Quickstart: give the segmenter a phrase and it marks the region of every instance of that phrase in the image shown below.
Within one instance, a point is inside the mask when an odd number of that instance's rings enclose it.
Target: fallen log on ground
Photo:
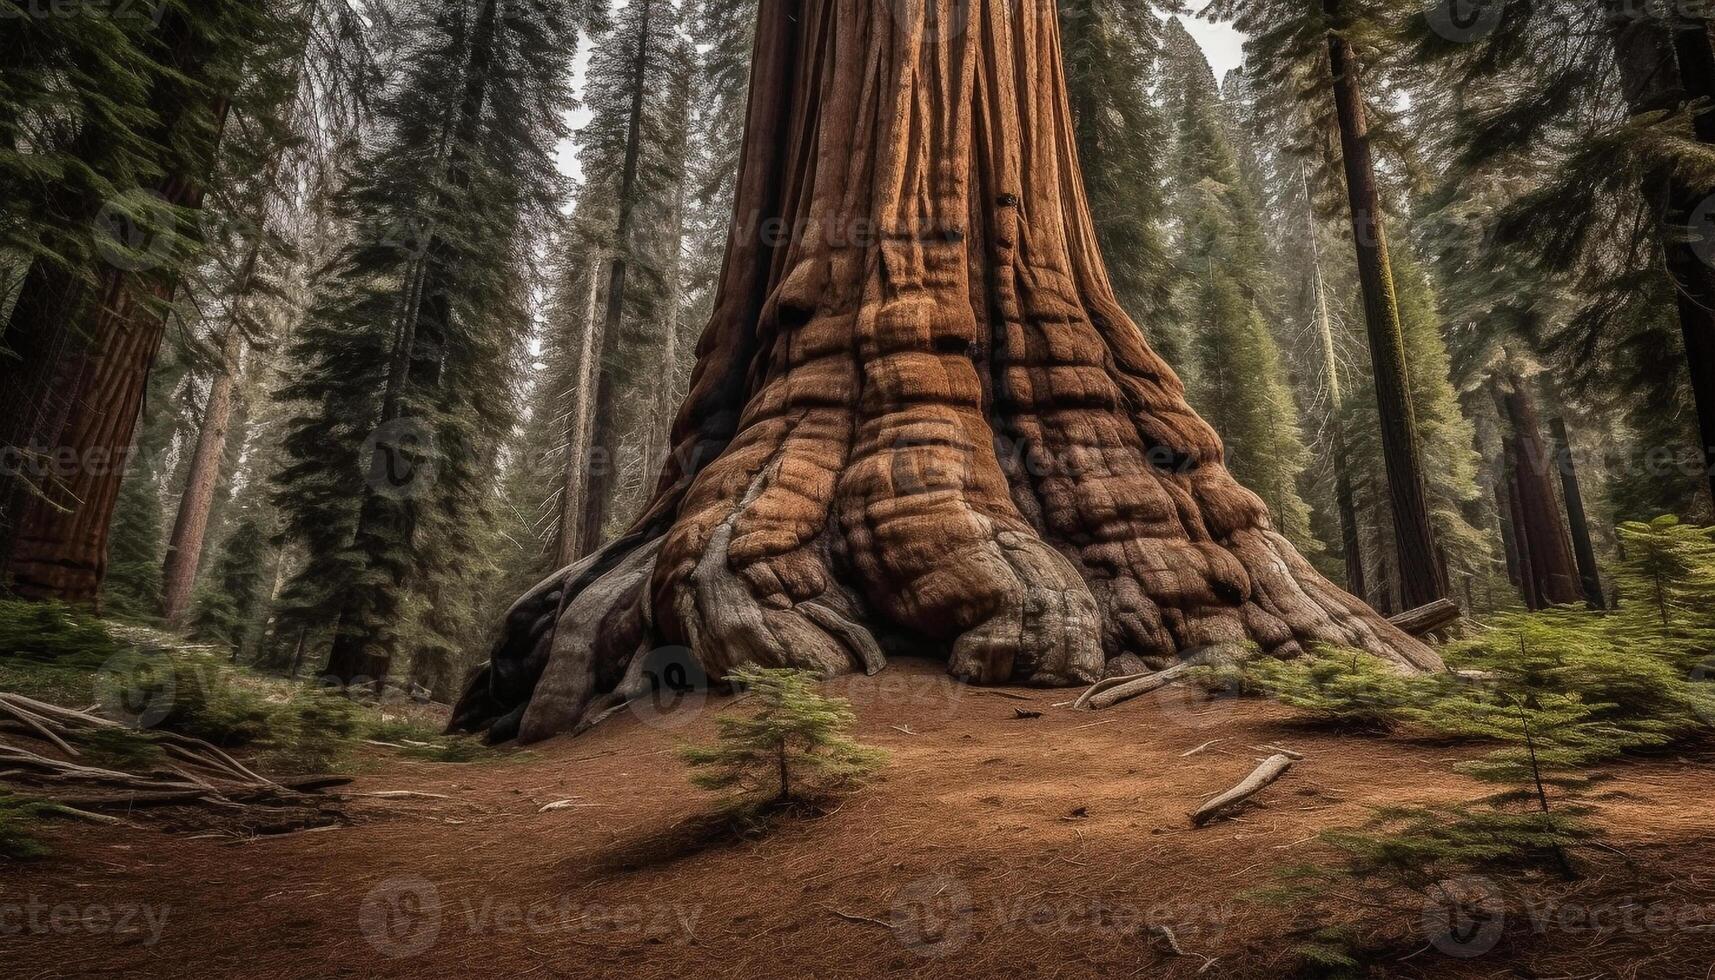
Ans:
[[[1411,636],[1422,637],[1458,623],[1462,618],[1462,611],[1457,602],[1451,599],[1441,599],[1434,603],[1404,612],[1388,619],[1391,623]]]
[[[1294,765],[1294,760],[1283,754],[1277,754],[1265,760],[1248,776],[1236,786],[1203,804],[1191,816],[1192,825],[1202,827],[1224,813],[1242,803],[1279,779]]]

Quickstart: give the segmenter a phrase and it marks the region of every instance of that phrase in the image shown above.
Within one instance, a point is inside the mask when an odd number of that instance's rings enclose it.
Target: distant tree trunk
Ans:
[[[671,449],[672,426],[679,396],[674,386],[678,375],[679,337],[682,315],[683,291],[681,278],[683,274],[682,252],[684,235],[685,181],[681,180],[676,187],[672,223],[673,256],[668,269],[668,321],[665,325],[661,377],[652,419],[649,459],[664,460]]]
[[[1546,604],[1535,568],[1527,531],[1527,524],[1522,503],[1518,477],[1518,454],[1511,436],[1504,440],[1505,468],[1507,483],[1508,516],[1513,530],[1518,572],[1518,584],[1527,608],[1534,611],[1544,608]]]
[[[602,331],[602,364],[609,364],[618,356],[634,222],[635,202],[644,118],[645,90],[649,67],[649,39],[652,5],[663,0],[632,0],[643,5],[631,90],[632,100],[628,121],[626,146],[618,192],[614,250],[611,261]],[[587,551],[601,544],[613,496],[618,454],[618,431],[612,423],[615,398],[614,386],[605,379],[598,381],[592,457],[582,515],[581,547]]]
[[[1183,386],[1119,306],[1104,270],[1075,152],[1053,0],[932,0],[924,5],[828,0],[762,0],[735,219],[717,299],[656,496],[627,534],[535,587],[512,607],[492,656],[455,709],[452,727],[529,740],[584,728],[648,687],[649,650],[687,646],[704,675],[723,678],[739,665],[792,666],[829,673],[882,670],[889,648],[941,657],[954,677],[982,684],[1071,685],[1176,660],[1181,650],[1244,643],[1286,658],[1324,641],[1368,650],[1408,670],[1440,668],[1436,654],[1321,577],[1273,526],[1263,502],[1229,475],[1220,438],[1188,407]]]
[[[1605,608],[1606,602],[1582,490],[1567,426],[1563,418],[1557,415],[1550,422],[1555,454],[1581,586],[1586,601],[1590,608],[1598,610]]]
[[[577,364],[577,378],[570,394],[573,402],[567,416],[566,455],[562,477],[560,515],[556,564],[561,568],[584,556],[589,546],[583,538],[583,520],[592,462],[593,401],[592,394],[599,382],[601,368],[596,358],[602,346],[599,339],[601,330],[597,317],[599,289],[604,260],[599,250],[592,253],[588,273],[586,310]]]
[[[1322,0],[1331,29],[1327,41],[1357,259],[1380,411],[1382,441],[1398,552],[1402,601],[1408,609],[1426,605],[1447,596],[1447,586],[1439,565],[1427,501],[1420,443],[1412,401],[1408,366],[1383,223],[1383,212],[1373,168],[1360,72],[1349,43],[1338,31],[1343,25],[1342,0]]]
[[[188,472],[170,537],[163,573],[162,613],[169,627],[180,628],[189,607],[202,555],[215,493],[220,480],[220,466],[225,456],[243,340],[235,310],[221,337],[216,374],[211,383]],[[259,246],[251,246],[240,280],[247,283],[254,275],[259,259]]]
[[[107,267],[92,270],[101,293],[94,298],[62,269],[48,269],[25,286],[43,293],[21,295],[7,335],[28,343],[28,356],[49,358],[18,366],[53,381],[50,395],[34,380],[25,386],[25,436],[57,457],[75,461],[63,478],[50,479],[35,493],[17,495],[0,581],[21,597],[94,605],[106,570],[108,539],[114,506],[126,470],[149,375],[165,331],[167,307],[178,285],[171,263],[165,268],[127,274]],[[213,55],[213,41],[196,31],[182,15],[169,12],[159,30],[169,75],[159,82],[151,98],[161,120],[162,141],[176,143],[175,158],[186,170],[168,175],[154,188],[167,205],[199,211],[230,103],[226,97],[205,98],[193,88]],[[60,408],[45,407],[44,401],[57,398]]]
[[[1519,550],[1510,489],[1510,468],[1506,465],[1505,448],[1494,492],[1497,519],[1505,555],[1506,571],[1509,581],[1515,586],[1523,588],[1524,580],[1521,569],[1521,555]]]
[[[188,611],[200,564],[214,496],[220,477],[220,465],[226,454],[227,438],[231,420],[237,369],[231,364],[238,359],[240,343],[230,334],[223,339],[221,353],[222,365],[211,384],[183,492],[169,541],[163,573],[162,613],[167,623],[172,628],[181,627]]]
[[[1311,249],[1316,323],[1329,399],[1329,419],[1332,436],[1332,465],[1335,474],[1336,504],[1340,525],[1347,591],[1361,597],[1367,592],[1354,491],[1345,428],[1343,386],[1322,272],[1315,217],[1307,179],[1301,172],[1309,218],[1308,237]]]
[[[1576,602],[1581,597],[1578,576],[1559,502],[1550,474],[1555,466],[1543,437],[1540,417],[1532,391],[1517,369],[1509,367],[1501,392],[1504,412],[1512,430],[1506,444],[1518,521],[1516,528],[1522,554],[1528,558],[1527,601],[1533,609]]]

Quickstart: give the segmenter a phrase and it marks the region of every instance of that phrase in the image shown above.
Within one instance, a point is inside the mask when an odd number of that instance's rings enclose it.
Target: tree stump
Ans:
[[[1439,668],[1435,653],[1323,578],[1274,530],[1263,502],[1229,475],[1220,438],[1189,408],[1181,382],[1116,303],[1095,239],[1076,153],[1051,0],[762,0],[735,219],[718,298],[654,499],[630,533],[531,590],[509,613],[503,637],[455,711],[454,728],[530,740],[570,729],[639,689],[641,656],[662,645],[683,645],[714,679],[743,664],[874,672],[896,651],[943,657],[954,676],[978,684],[1081,685],[1198,647],[1250,643],[1278,657],[1319,642],[1356,646],[1410,669]]]

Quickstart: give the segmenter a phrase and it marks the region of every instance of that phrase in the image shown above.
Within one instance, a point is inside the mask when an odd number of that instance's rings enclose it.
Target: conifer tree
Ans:
[[[349,236],[317,283],[311,319],[291,347],[295,374],[279,395],[300,407],[284,440],[290,464],[275,478],[286,538],[303,544],[308,558],[287,587],[288,631],[331,631],[328,673],[341,682],[381,683],[411,629],[441,632],[406,614],[427,608],[411,590],[432,594],[458,572],[484,522],[494,488],[491,465],[515,417],[511,390],[522,356],[531,268],[530,236],[555,214],[560,189],[552,157],[569,97],[567,53],[583,23],[577,10],[543,0],[484,0],[436,4],[410,28],[407,76],[376,110],[381,133],[357,162],[335,209]]]
[[[235,663],[248,647],[259,608],[265,598],[267,535],[254,517],[246,517],[234,526],[218,550],[207,587],[200,593],[192,623],[192,634],[199,639],[227,646]]]
[[[1320,549],[1310,530],[1309,511],[1296,485],[1309,460],[1298,430],[1298,416],[1277,344],[1260,308],[1265,299],[1266,259],[1259,203],[1240,170],[1226,111],[1212,73],[1199,47],[1176,20],[1167,26],[1168,52],[1162,74],[1167,103],[1175,110],[1175,208],[1182,276],[1190,293],[1181,303],[1189,318],[1194,383],[1189,392],[1193,404],[1222,433],[1229,451],[1229,469],[1267,502],[1279,528],[1301,551],[1312,554]]]
[[[688,321],[694,330],[701,330],[712,312],[728,238],[733,225],[734,187],[742,153],[757,13],[756,0],[700,0],[694,6],[688,29],[697,48],[695,138],[689,174],[688,261],[685,276]]]
[[[1425,455],[1411,397],[1410,372],[1374,159],[1378,135],[1385,136],[1385,127],[1372,125],[1386,116],[1368,98],[1365,87],[1380,80],[1378,44],[1384,43],[1387,25],[1369,3],[1358,0],[1326,0],[1318,5],[1292,0],[1216,0],[1204,11],[1209,16],[1233,18],[1238,29],[1248,35],[1247,54],[1261,82],[1270,88],[1276,111],[1284,116],[1301,103],[1331,106],[1339,147],[1374,379],[1383,458],[1385,462],[1400,586],[1406,606],[1423,606],[1447,595],[1448,588],[1427,495]]]
[[[885,753],[858,745],[848,733],[856,717],[845,700],[823,696],[815,690],[817,679],[810,671],[744,667],[734,671],[727,681],[754,696],[759,706],[752,716],[724,715],[718,719],[719,741],[711,746],[688,746],[680,753],[686,762],[699,771],[693,777],[694,784],[710,790],[737,790],[735,803],[748,806],[781,806],[797,802],[812,802],[836,788],[871,774],[885,762]]]
[[[1618,566],[1619,612],[1611,619],[1623,642],[1650,649],[1682,669],[1695,669],[1706,679],[1715,666],[1710,659],[1715,653],[1715,529],[1685,524],[1670,515],[1648,522],[1627,522],[1618,528],[1625,556]]]
[[[1161,222],[1165,211],[1164,164],[1166,125],[1150,96],[1163,23],[1154,10],[1176,4],[1119,0],[1062,0],[1059,5],[1066,79],[1087,193],[1095,219],[1098,239],[1121,304],[1170,363],[1184,362],[1185,339],[1171,310],[1174,264],[1167,252]]]
[[[653,393],[660,374],[660,363],[636,354],[659,347],[662,325],[671,322],[667,271],[681,244],[667,228],[678,184],[685,176],[685,145],[681,134],[689,107],[674,100],[688,92],[681,80],[692,67],[692,51],[683,36],[683,11],[668,0],[637,0],[616,13],[611,30],[596,39],[583,94],[593,118],[576,136],[585,182],[578,199],[579,218],[589,229],[604,268],[599,279],[602,306],[597,320],[588,326],[596,358],[592,371],[588,459],[572,463],[583,469],[577,554],[599,546],[619,495],[625,432],[647,432],[655,399],[622,398],[636,389]],[[626,410],[633,406],[643,409],[639,415]]]
[[[1701,349],[1714,334],[1715,273],[1699,256],[1692,212],[1715,182],[1708,146],[1715,137],[1709,113],[1692,111],[1709,84],[1707,22],[1700,14],[1682,16],[1682,8],[1592,0],[1567,5],[1504,1],[1491,6],[1492,29],[1452,39],[1421,15],[1411,21],[1423,91],[1445,93],[1425,102],[1443,112],[1453,154],[1449,185],[1474,204],[1492,232],[1474,253],[1477,284],[1484,269],[1525,269],[1509,285],[1566,299],[1565,309],[1525,336],[1553,359],[1559,391],[1616,418],[1612,489],[1619,514],[1647,519],[1663,511],[1708,514],[1710,469],[1703,458],[1715,420],[1715,378]],[[1454,91],[1483,91],[1482,100],[1450,100]]]
[[[263,50],[247,64],[243,100],[258,107],[258,124],[239,127],[223,147],[209,209],[222,217],[209,236],[205,293],[197,305],[206,310],[204,371],[208,376],[195,445],[174,519],[163,576],[162,613],[168,625],[180,625],[189,611],[220,479],[247,351],[270,340],[286,298],[284,278],[297,257],[287,231],[306,199],[313,199],[330,176],[320,164],[332,145],[353,137],[368,99],[367,89],[380,84],[374,70],[372,43],[386,13],[361,0],[299,0],[289,5],[277,43]]]

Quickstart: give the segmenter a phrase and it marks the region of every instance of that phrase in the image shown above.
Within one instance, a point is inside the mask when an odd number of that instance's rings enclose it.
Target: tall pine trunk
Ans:
[[[1324,0],[1324,11],[1329,23],[1328,50],[1359,275],[1368,330],[1382,430],[1381,434],[1398,555],[1402,599],[1407,608],[1427,605],[1447,596],[1447,586],[1439,561],[1427,503],[1421,446],[1412,401],[1409,370],[1385,234],[1382,207],[1374,173],[1359,66],[1348,41],[1338,31],[1343,25],[1340,0]]]
[[[650,66],[650,23],[654,5],[664,0],[631,0],[643,4],[631,89],[632,100],[628,117],[626,146],[619,185],[613,256],[611,260],[602,330],[602,365],[610,364],[618,355],[632,242],[647,79]],[[581,547],[587,551],[601,544],[614,490],[619,448],[617,427],[613,423],[616,393],[610,379],[604,377],[598,382],[591,461],[582,516]]]
[[[163,572],[162,614],[169,627],[181,627],[188,611],[204,549],[204,543],[227,444],[243,341],[236,324],[227,324],[218,353],[219,363],[207,396],[195,446],[169,540]],[[253,272],[254,253],[247,258],[247,265]]]
[[[592,447],[594,392],[599,382],[601,368],[597,358],[601,348],[601,329],[597,316],[603,257],[598,249],[592,253],[587,274],[587,298],[576,368],[577,378],[570,393],[572,401],[566,420],[566,453],[562,478],[556,567],[567,566],[583,556],[591,545],[585,542],[583,517],[592,465]]]
[[[1590,526],[1567,425],[1563,417],[1556,415],[1550,423],[1557,470],[1559,474],[1581,587],[1587,604],[1596,611],[1605,608],[1607,603],[1603,589]]]
[[[1309,242],[1311,247],[1316,326],[1329,402],[1329,419],[1332,437],[1332,465],[1335,475],[1335,491],[1346,577],[1346,587],[1353,595],[1364,596],[1367,591],[1353,482],[1345,426],[1345,397],[1322,269],[1313,200],[1310,195],[1307,177],[1301,174],[1307,209]]]

